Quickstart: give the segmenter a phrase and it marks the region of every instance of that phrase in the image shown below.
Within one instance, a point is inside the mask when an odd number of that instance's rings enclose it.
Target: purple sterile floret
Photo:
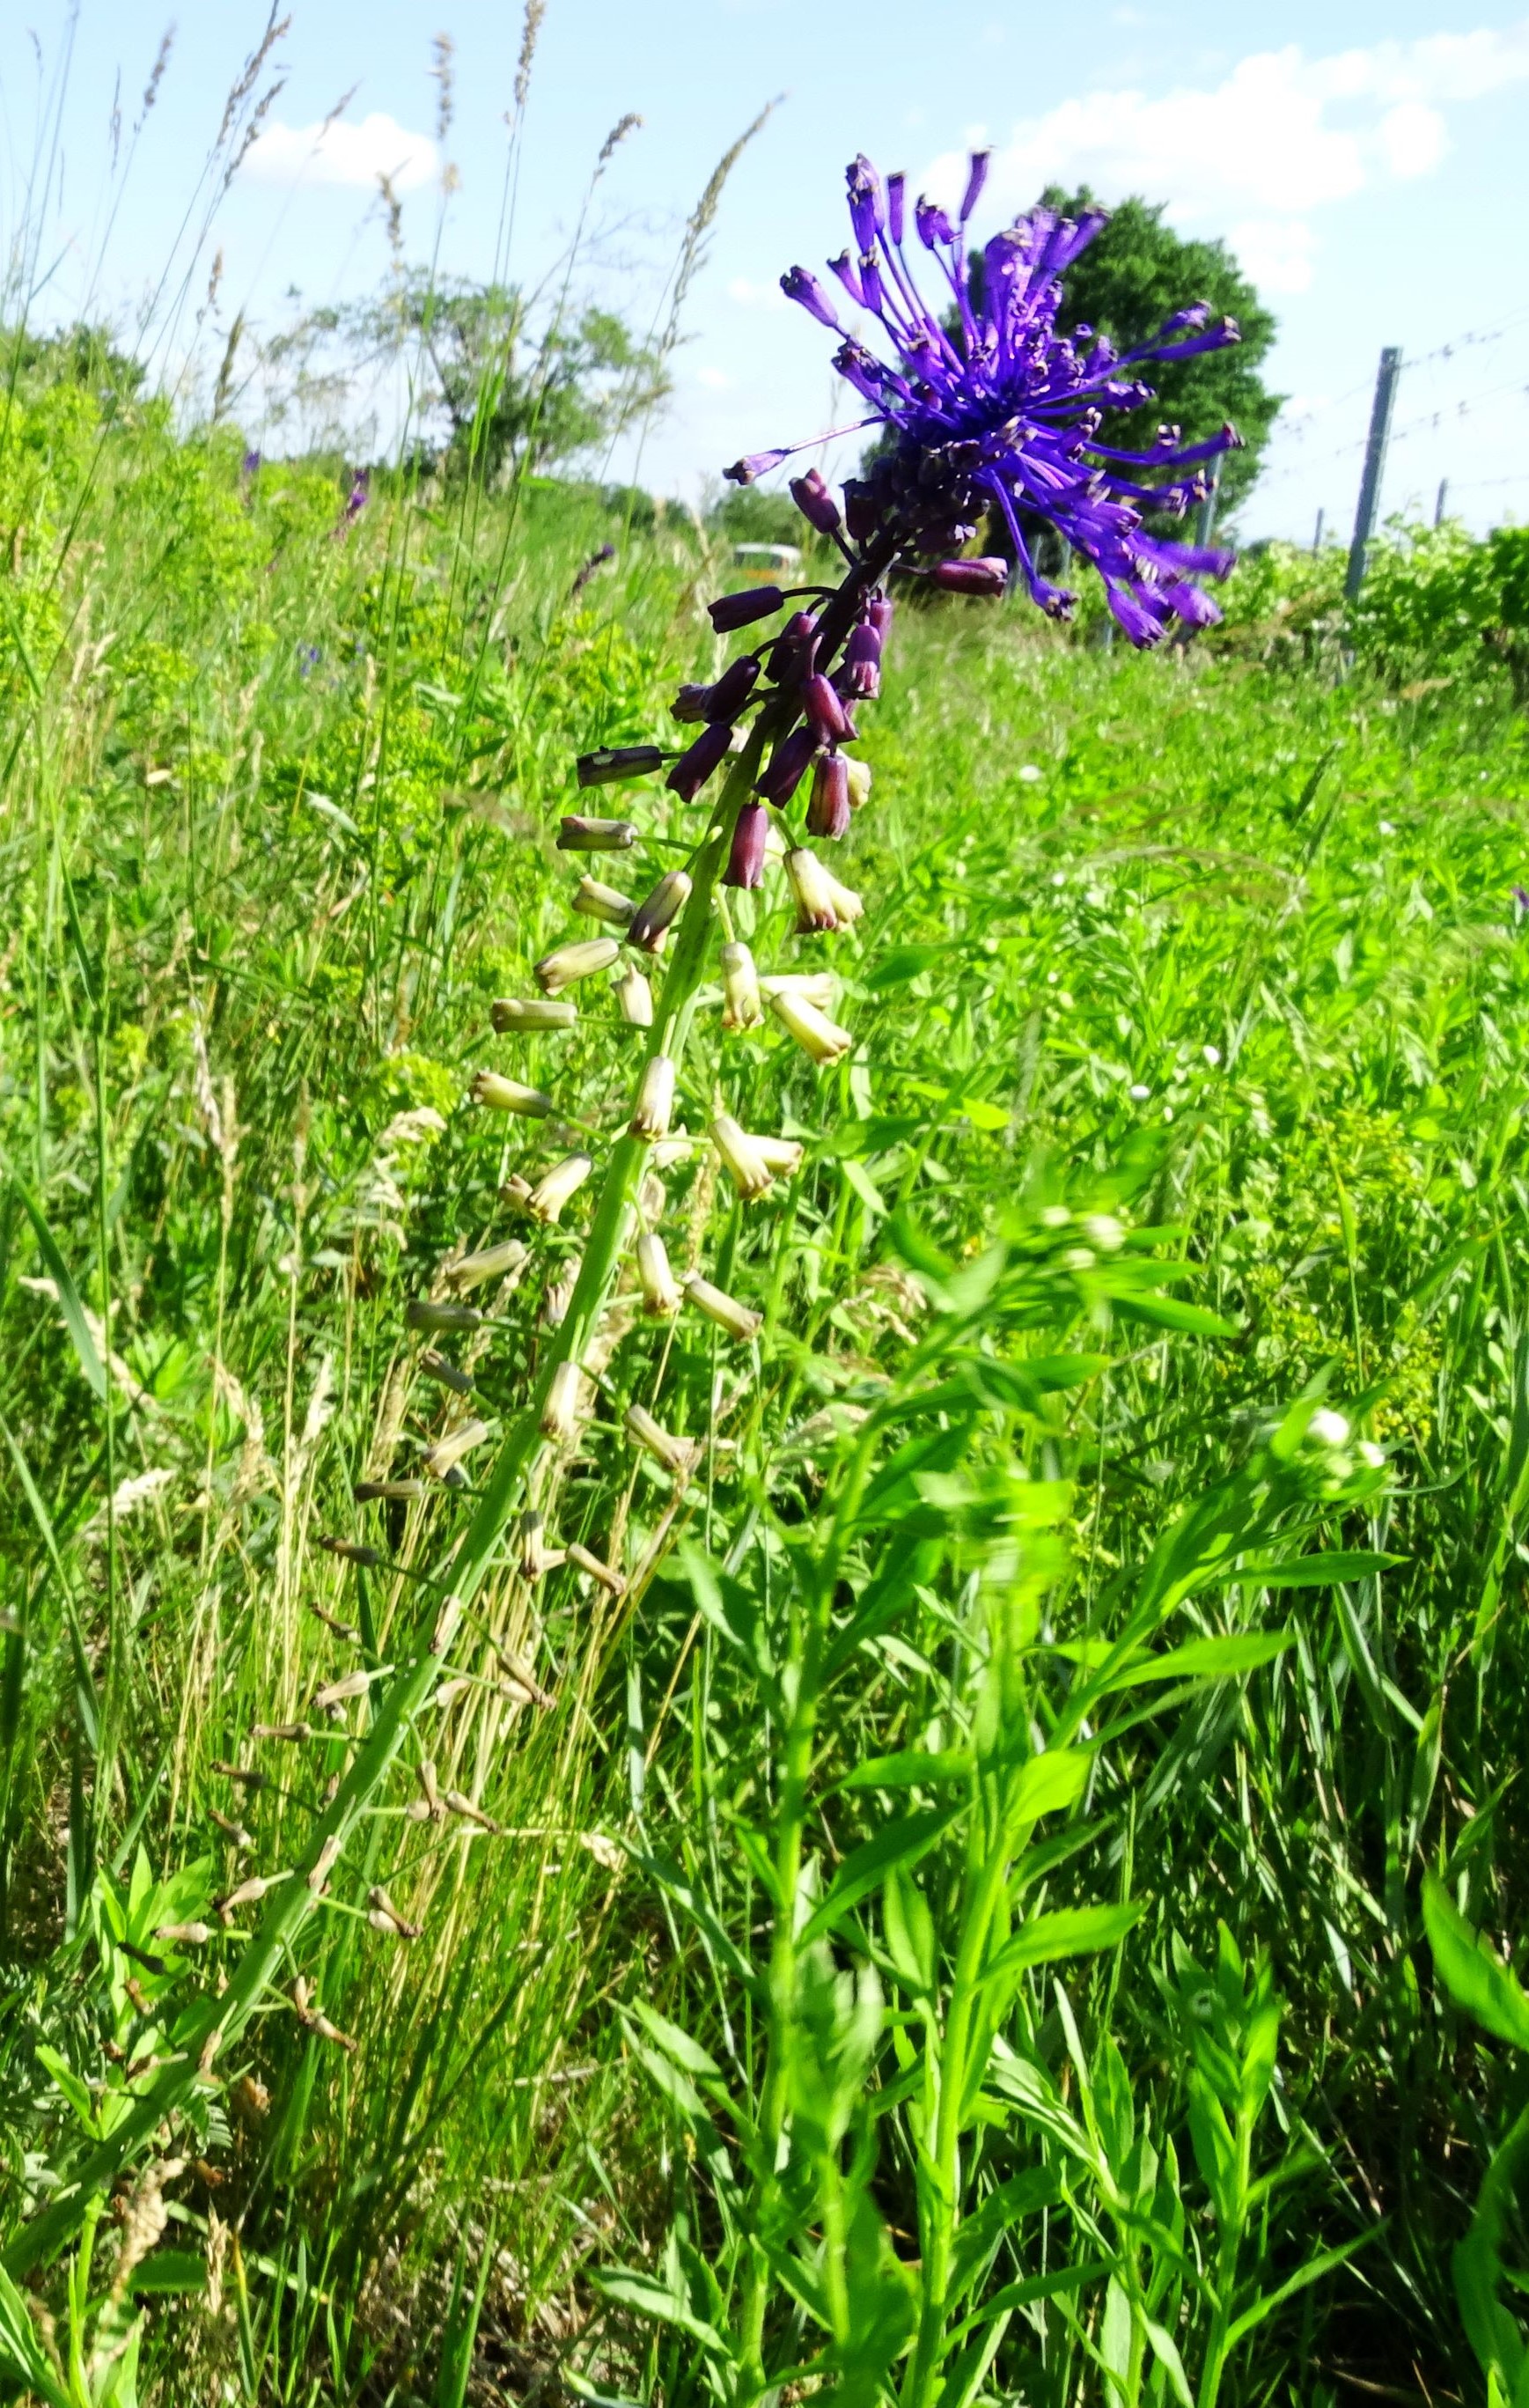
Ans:
[[[857,333],[843,339],[834,365],[867,407],[867,421],[892,436],[844,486],[844,524],[857,545],[893,544],[903,558],[942,559],[965,547],[990,511],[1001,518],[1031,599],[1053,617],[1070,616],[1076,596],[1040,575],[1033,544],[1037,526],[1049,526],[1101,576],[1112,613],[1137,644],[1155,643],[1175,619],[1200,625],[1220,614],[1194,580],[1224,575],[1233,556],[1223,551],[1172,543],[1148,528],[1147,513],[1181,517],[1206,495],[1205,466],[1240,444],[1232,427],[1189,445],[1169,426],[1144,451],[1109,443],[1110,414],[1140,408],[1154,396],[1142,373],[1154,363],[1190,358],[1237,340],[1236,324],[1196,302],[1171,314],[1153,339],[1123,353],[1088,326],[1059,330],[1063,276],[1107,222],[1103,210],[1066,220],[1044,206],[1031,210],[985,244],[975,280],[965,229],[986,183],[988,160],[974,155],[956,220],[925,197],[913,206],[913,231],[935,262],[943,288],[931,299],[921,291],[905,247],[908,231],[903,178],[883,179],[864,156],[847,171],[852,247],[830,266],[850,298],[879,327],[881,357]],[[822,283],[794,268],[782,287],[824,324],[839,325]]]
[[[750,800],[741,807],[735,827],[727,864],[722,874],[722,883],[748,890],[761,885],[768,828],[768,811],[763,804]]]
[[[732,731],[727,722],[716,721],[707,725],[688,749],[673,766],[665,781],[668,788],[687,802],[693,799],[730,750]]]

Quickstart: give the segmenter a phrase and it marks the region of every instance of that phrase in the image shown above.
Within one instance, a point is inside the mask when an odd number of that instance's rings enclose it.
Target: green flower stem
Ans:
[[[0,2257],[5,2272],[17,2278],[66,2245],[124,2167],[205,2081],[199,2061],[214,2033],[225,2053],[273,1981],[297,1935],[320,1902],[307,1880],[327,1840],[348,1838],[370,1805],[434,1686],[444,1660],[425,1648],[387,1688],[369,1733],[291,1879],[275,1891],[221,1999],[206,2000],[175,2058],[161,2069],[127,2113],[41,2213],[27,2223]],[[551,1377],[561,1363],[581,1357],[596,1330],[625,1246],[630,1209],[647,1148],[624,1134],[612,1148],[575,1291],[563,1325],[550,1340],[531,1404],[507,1435],[467,1530],[440,1575],[464,1607],[470,1603],[493,1566],[529,1469],[548,1442],[539,1424]],[[785,701],[762,713],[723,787],[712,833],[701,847],[642,1066],[660,1053],[681,1056],[693,1001],[706,971],[714,896],[739,810],[750,795],[764,746],[778,735],[791,707]]]

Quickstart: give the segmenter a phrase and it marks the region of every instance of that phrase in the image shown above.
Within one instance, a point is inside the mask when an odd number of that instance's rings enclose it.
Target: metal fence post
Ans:
[[[1393,404],[1402,359],[1400,347],[1387,347],[1381,351],[1369,426],[1363,474],[1345,583],[1345,596],[1351,601],[1359,593],[1365,571],[1368,546],[1372,538],[1378,512]]]

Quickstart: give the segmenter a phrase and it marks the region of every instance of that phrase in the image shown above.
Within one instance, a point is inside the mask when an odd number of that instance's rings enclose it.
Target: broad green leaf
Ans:
[[[1010,1790],[1008,1802],[1010,1817],[1014,1823],[1030,1821],[1074,1804],[1086,1785],[1092,1759],[1087,1750],[1061,1749],[1030,1757],[1022,1767]]]
[[[1145,1902],[1128,1901],[1077,1910],[1062,1910],[1031,1917],[1001,1948],[982,1971],[980,1983],[1003,1982],[1034,1966],[1113,1948],[1124,1938],[1145,1911]]]
[[[1271,1588],[1317,1587],[1333,1585],[1385,1570],[1408,1560],[1405,1556],[1367,1551],[1335,1551],[1273,1562],[1238,1564],[1231,1578]]]
[[[852,1790],[936,1784],[969,1777],[976,1764],[970,1750],[955,1749],[938,1752],[909,1750],[866,1759],[853,1768],[836,1785],[839,1789]]]
[[[1529,1997],[1483,1938],[1464,1920],[1436,1876],[1424,1878],[1422,1899],[1424,1927],[1439,1978],[1450,1997],[1491,2033],[1521,2048],[1529,2048]]]
[[[15,1189],[32,1223],[48,1272],[57,1288],[59,1306],[84,1375],[97,1397],[105,1399],[107,1388],[106,1370],[72,1278],[43,1215],[25,1187],[16,1181]]]
[[[1214,1680],[1236,1677],[1271,1661],[1294,1643],[1294,1631],[1242,1633],[1200,1640],[1129,1664],[1107,1678],[1102,1685],[1106,1693],[1160,1681]]]
[[[55,2377],[30,2315],[24,2295],[0,2266],[0,2376],[36,2395],[50,2408],[71,2408],[70,2397]]]
[[[722,2355],[728,2355],[728,2344],[714,2326],[695,2316],[687,2302],[661,2281],[638,2271],[616,2270],[594,2272],[590,2278],[593,2286],[604,2297],[654,2321],[670,2325]]]
[[[693,2039],[640,1998],[631,2000],[631,2011],[642,2023],[658,2044],[674,2062],[689,2072],[700,2077],[721,2078],[721,2069],[714,2058]]]
[[[894,1867],[907,1867],[919,1861],[937,1842],[963,1808],[959,1805],[922,1811],[893,1819],[844,1860],[799,1937],[799,1949],[831,1929],[839,1919],[880,1884]]]

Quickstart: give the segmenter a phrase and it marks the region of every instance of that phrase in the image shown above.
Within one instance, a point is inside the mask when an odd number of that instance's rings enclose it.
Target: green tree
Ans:
[[[1158,396],[1142,409],[1110,421],[1109,441],[1147,446],[1163,421],[1180,424],[1188,440],[1206,438],[1230,420],[1247,447],[1222,459],[1220,512],[1224,519],[1251,490],[1282,396],[1269,391],[1260,371],[1274,341],[1278,323],[1223,241],[1186,240],[1164,223],[1164,206],[1133,196],[1115,208],[1098,236],[1066,273],[1059,325],[1066,332],[1084,324],[1107,334],[1122,351],[1150,339],[1168,316],[1194,300],[1207,302],[1214,316],[1229,315],[1238,322],[1242,341],[1234,347],[1145,370]],[[1073,219],[1100,205],[1086,185],[1069,194],[1052,185],[1041,196],[1043,205]]]

